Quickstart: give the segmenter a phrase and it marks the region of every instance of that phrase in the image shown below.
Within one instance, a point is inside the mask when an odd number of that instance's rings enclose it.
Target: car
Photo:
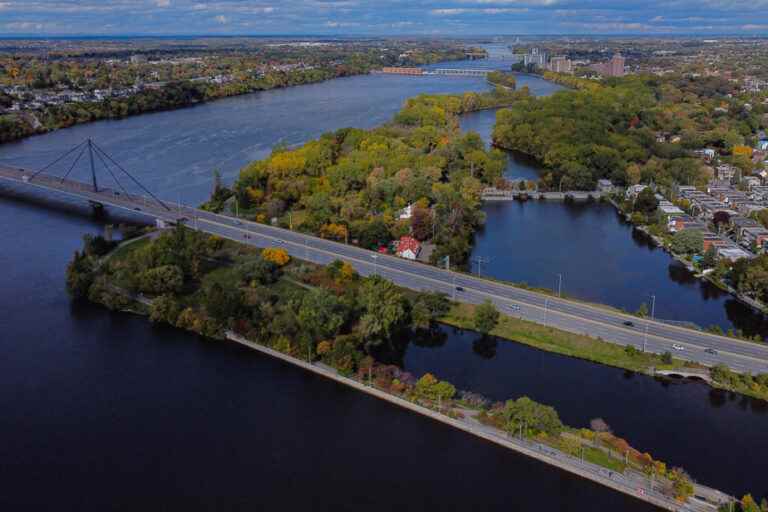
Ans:
[[[673,349],[677,351],[683,351],[684,349],[685,348],[681,345],[676,343],[675,342],[672,346]]]
[[[236,225],[241,225],[243,224],[242,221],[238,220],[236,220],[234,221]]]
[[[712,355],[718,355],[718,351],[712,348],[707,348],[703,351],[705,351],[705,353]]]
[[[634,322],[630,321],[631,320],[627,320],[623,322],[623,325],[630,327],[634,327],[635,326]]]
[[[464,288],[460,286],[456,286],[455,288],[457,292],[458,291],[463,292],[464,290]]]
[[[521,310],[520,309],[520,306],[515,304],[512,304],[508,306],[510,310],[517,311]]]

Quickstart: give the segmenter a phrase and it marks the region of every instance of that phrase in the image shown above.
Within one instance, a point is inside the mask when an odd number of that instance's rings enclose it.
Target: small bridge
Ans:
[[[374,72],[380,74],[391,74],[413,76],[462,76],[485,77],[495,70],[488,69],[475,69],[453,68],[447,68],[431,69],[408,67],[386,67]]]
[[[661,370],[653,368],[653,376],[675,377],[684,378],[699,379],[709,383],[713,382],[708,369],[685,368],[672,370]]]
[[[442,69],[425,70],[424,74],[427,75],[458,76],[468,76],[485,77],[494,70],[482,69],[463,69],[459,68],[455,69],[441,68]]]
[[[494,188],[487,188],[482,193],[482,200],[487,201],[505,201],[534,199],[549,200],[563,200],[586,201],[592,199],[596,200],[601,198],[602,194],[600,191],[576,191],[554,192],[541,192],[537,190],[502,190]]]

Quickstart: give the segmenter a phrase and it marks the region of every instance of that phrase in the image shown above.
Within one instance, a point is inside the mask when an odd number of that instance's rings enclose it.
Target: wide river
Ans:
[[[42,207],[11,191],[0,198],[2,249],[0,253],[0,411],[0,477],[4,483],[0,503],[7,510],[157,509],[174,510],[247,509],[390,509],[649,510],[646,505],[233,345],[209,342],[177,330],[153,326],[143,319],[69,301],[64,289],[64,269],[83,234],[100,232],[101,224],[88,217],[86,208],[60,200],[57,208]],[[662,385],[658,381],[506,343],[479,343],[474,335],[445,329],[431,347],[409,346],[402,361],[413,372],[433,371],[467,389],[500,399],[526,394],[556,406],[566,421],[579,426],[600,415],[617,431],[655,456],[684,466],[704,482],[734,492],[765,493],[768,416],[764,404],[708,390],[700,385]],[[36,167],[90,136],[150,188],[166,197],[192,203],[204,199],[210,191],[212,170],[218,168],[230,180],[245,162],[264,156],[276,143],[296,144],[342,126],[372,127],[392,117],[404,99],[417,94],[485,89],[478,78],[363,76],[233,98],[191,108],[81,126],[0,147],[0,161]],[[611,257],[632,257],[621,262],[654,267],[667,256],[642,246],[605,207],[518,203],[489,207],[489,225],[478,237],[477,254],[493,257],[484,272],[546,286],[561,271],[568,293],[631,308],[646,293],[657,293],[659,316],[671,318],[675,299],[694,312],[715,300],[682,291],[701,286],[672,279],[667,268],[653,279],[672,282],[664,289],[680,295],[663,301],[661,287],[639,291],[633,281],[637,268],[622,268]],[[519,78],[538,94],[550,94],[557,87],[533,77]],[[469,117],[465,123],[487,133],[491,112]],[[590,225],[603,245],[580,254]],[[592,281],[595,295],[580,292],[579,276]],[[536,172],[512,159],[509,172]],[[505,225],[504,240],[494,247],[490,238]],[[608,300],[623,288],[626,302]],[[537,258],[558,256],[550,266]]]

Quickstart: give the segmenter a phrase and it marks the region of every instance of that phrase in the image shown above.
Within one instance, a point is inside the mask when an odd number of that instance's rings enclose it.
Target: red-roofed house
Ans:
[[[416,260],[417,257],[421,249],[421,245],[415,238],[408,236],[404,236],[398,241],[396,251],[397,255],[405,259]]]

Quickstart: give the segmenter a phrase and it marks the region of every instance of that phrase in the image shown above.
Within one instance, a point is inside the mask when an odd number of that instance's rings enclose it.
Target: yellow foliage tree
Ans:
[[[316,350],[317,354],[322,356],[323,355],[329,353],[332,349],[332,342],[327,340],[323,341],[321,341],[318,345]]]
[[[733,147],[732,151],[733,155],[744,155],[750,157],[751,157],[752,153],[752,149],[748,146],[742,145],[737,145]]]
[[[286,250],[278,248],[267,248],[261,251],[262,258],[273,263],[279,267],[286,265],[290,261],[290,257]]]
[[[333,239],[338,240],[346,240],[348,235],[348,231],[346,226],[342,224],[331,223],[321,226],[321,237]]]

